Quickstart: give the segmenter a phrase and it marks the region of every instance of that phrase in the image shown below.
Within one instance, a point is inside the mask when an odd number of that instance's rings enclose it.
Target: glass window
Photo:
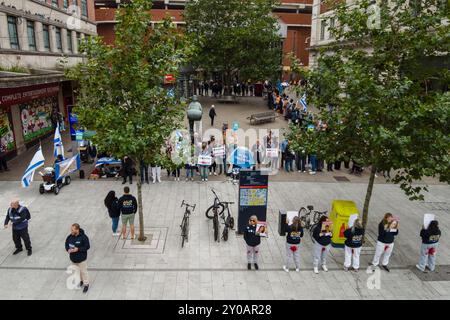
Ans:
[[[62,42],[61,33],[61,29],[57,27],[55,27],[56,44],[56,47],[57,51],[62,52]]]
[[[17,18],[13,16],[9,16],[7,17],[8,25],[8,30],[9,34],[10,42],[11,49],[20,49],[18,36],[17,25]]]
[[[68,8],[69,4],[68,0],[63,0],[63,6],[66,10]]]
[[[329,29],[333,29],[335,28],[335,17],[331,18],[330,19],[330,24]],[[329,36],[330,38],[334,38],[334,35],[332,34],[332,30],[330,30]]]
[[[73,51],[72,43],[72,39],[71,34],[72,34],[70,30],[67,30],[67,38],[66,36],[67,42],[67,48],[68,52],[72,53]]]
[[[321,20],[320,38],[320,40],[324,40],[325,38],[326,22],[326,20]]]
[[[36,42],[35,33],[34,22],[32,21],[27,21],[27,30],[28,42],[29,50],[37,51],[36,50]]]
[[[87,11],[87,0],[81,0],[81,15],[85,17],[87,17],[88,12]]]
[[[43,25],[43,40],[44,48],[46,51],[50,51],[50,41],[49,30],[49,26],[47,25]]]
[[[52,0],[52,5],[56,7],[58,7],[58,0]]]

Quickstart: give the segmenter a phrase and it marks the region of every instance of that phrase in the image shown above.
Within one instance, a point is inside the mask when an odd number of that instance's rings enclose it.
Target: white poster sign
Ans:
[[[198,165],[209,166],[212,164],[212,160],[211,156],[199,155],[198,158]]]

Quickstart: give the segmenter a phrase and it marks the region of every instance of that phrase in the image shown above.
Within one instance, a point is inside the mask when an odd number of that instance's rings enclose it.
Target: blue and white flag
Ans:
[[[59,124],[57,124],[54,137],[54,157],[56,158],[59,156],[57,155],[62,155],[64,159],[64,149],[61,135],[60,131]]]
[[[305,93],[300,100],[300,104],[302,105],[302,110],[305,112],[307,112],[308,105],[307,104],[306,97],[306,93]]]
[[[42,149],[40,146],[38,150],[35,154],[25,172],[21,180],[22,186],[22,187],[26,188],[30,186],[31,182],[33,181],[35,170],[44,165],[45,161],[42,151]]]

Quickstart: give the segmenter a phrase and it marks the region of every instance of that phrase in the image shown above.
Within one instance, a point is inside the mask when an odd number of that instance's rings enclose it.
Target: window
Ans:
[[[34,22],[32,21],[27,21],[27,33],[29,50],[36,51],[36,42],[35,33]]]
[[[326,25],[326,20],[321,20],[320,38],[320,40],[324,40],[325,38],[325,33],[326,27],[327,23]]]
[[[81,15],[85,17],[87,17],[87,0],[81,0]]]
[[[52,2],[52,6],[58,7],[58,0],[52,0],[51,4]]]
[[[73,52],[72,41],[72,36],[71,38],[72,32],[69,30],[67,30],[67,38],[66,36],[67,42],[67,51],[71,53]]]
[[[331,18],[330,19],[330,24],[329,29],[330,29],[334,29],[335,27],[335,19],[336,21],[335,17]],[[334,38],[334,35],[333,35],[331,30],[330,30],[330,34],[329,32],[330,38]]]
[[[67,9],[69,5],[68,0],[63,0],[63,6],[66,10]]]
[[[43,25],[43,40],[44,48],[46,51],[50,51],[50,41],[49,30],[49,26],[47,25]]]
[[[57,27],[55,27],[56,44],[56,47],[57,51],[62,52],[62,42],[61,33],[61,29]]]
[[[18,36],[17,25],[17,18],[13,16],[9,16],[7,17],[8,25],[8,30],[10,41],[11,50],[12,49],[20,49]]]

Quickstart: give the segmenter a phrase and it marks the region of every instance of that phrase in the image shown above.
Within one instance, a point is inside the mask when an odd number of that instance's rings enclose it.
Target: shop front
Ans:
[[[58,96],[60,89],[60,84],[54,83],[12,88],[0,88],[0,134],[2,146],[7,149],[7,153],[19,153],[33,145],[37,144],[42,139],[52,134],[54,127],[56,126],[55,115],[59,110]]]

